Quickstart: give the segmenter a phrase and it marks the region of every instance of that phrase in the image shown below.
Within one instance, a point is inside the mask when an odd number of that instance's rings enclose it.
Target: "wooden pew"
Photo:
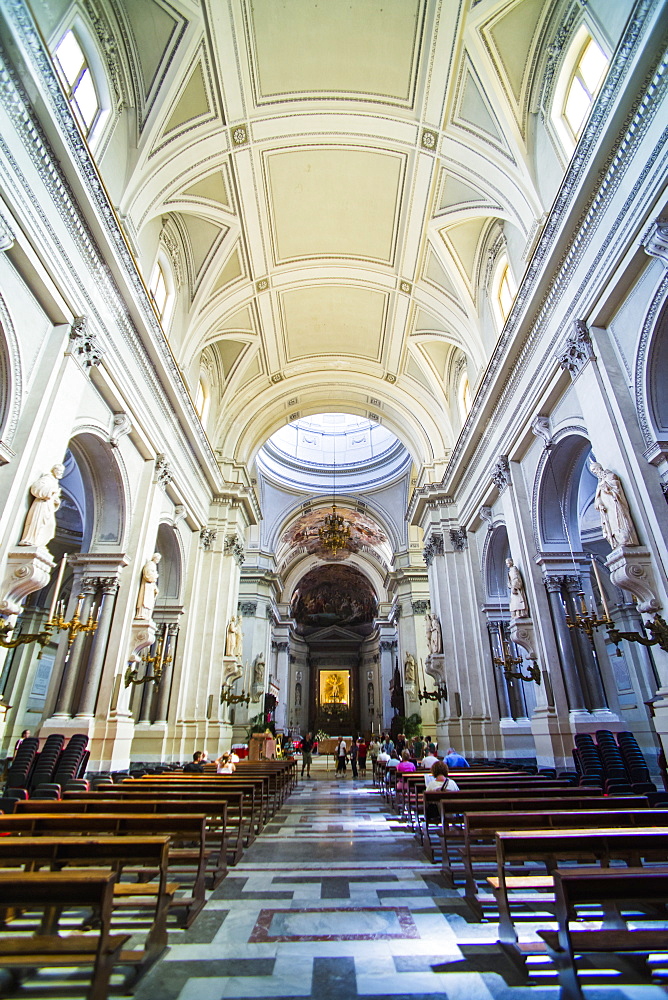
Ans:
[[[122,836],[155,835],[169,838],[168,872],[182,881],[184,877],[193,882],[191,892],[173,897],[170,906],[182,913],[184,925],[188,928],[206,903],[205,887],[208,860],[213,860],[212,885],[217,886],[227,872],[225,842],[214,851],[206,847],[206,816],[202,814],[188,814],[124,813],[118,812],[98,813],[74,811],[72,805],[63,801],[27,800],[17,812],[8,816],[0,816],[0,832],[15,835],[44,836],[68,836],[99,835]],[[187,847],[178,846],[182,841],[194,845]]]
[[[63,801],[70,803],[85,803],[84,811],[115,812],[137,812],[183,814],[197,814],[204,813],[207,817],[207,839],[211,845],[218,842],[219,837],[227,837],[229,864],[236,865],[243,855],[244,846],[248,836],[248,821],[247,816],[248,800],[246,794],[238,791],[207,795],[194,793],[189,794],[180,792],[155,794],[148,798],[137,792],[118,793],[113,791],[107,792],[107,786],[97,792],[66,792]]]
[[[509,882],[509,870],[530,860],[544,865],[549,875],[553,875],[561,862],[576,863],[584,858],[593,860],[605,868],[611,860],[623,859],[637,865],[641,858],[665,860],[668,850],[668,829],[649,827],[639,827],[632,829],[576,829],[520,831],[497,831],[496,836],[497,862],[497,897],[499,908],[499,943],[512,960],[522,967],[527,954],[537,951],[536,946],[519,944],[513,920],[508,890],[515,884]]]
[[[237,779],[233,776],[213,776],[209,778],[196,775],[179,779],[147,776],[137,779],[126,779],[117,786],[104,786],[103,790],[106,794],[123,796],[135,794],[150,797],[165,795],[175,796],[180,795],[191,797],[195,794],[208,796],[225,795],[229,792],[243,792],[247,798],[247,806],[245,811],[248,823],[244,836],[245,846],[250,846],[256,836],[260,834],[269,817],[268,812],[268,778],[253,778]]]
[[[99,930],[94,936],[78,934],[63,936],[57,934],[57,925],[49,930],[34,934],[20,933],[18,924],[7,931],[0,932],[0,967],[7,969],[45,968],[77,966],[92,966],[91,983],[86,995],[87,1000],[107,1000],[111,973],[130,934],[111,934],[115,873],[107,871],[29,873],[0,870],[0,896],[5,907],[32,911],[36,909],[58,913],[58,920],[64,910],[94,909],[99,916]],[[21,924],[28,918],[24,912]]]
[[[501,828],[523,831],[553,829],[590,828],[603,829],[649,827],[668,827],[668,809],[624,809],[616,808],[598,809],[550,810],[528,812],[514,811],[511,816],[506,812],[467,812],[464,817],[464,843],[458,851],[463,858],[465,886],[465,898],[478,918],[482,918],[484,904],[495,903],[495,898],[486,897],[478,894],[478,880],[481,876],[480,868],[491,863],[496,867],[496,853],[495,834]],[[531,877],[514,879],[514,888],[520,888],[525,891],[550,887],[543,876],[538,876],[536,882],[532,883]],[[488,883],[494,889],[498,880],[493,877]]]
[[[638,923],[638,908],[665,908],[668,903],[668,869],[633,869],[588,869],[575,871],[559,870],[554,872],[554,889],[558,930],[544,930],[537,932],[546,943],[549,956],[557,967],[561,989],[560,1000],[585,1000],[579,983],[575,956],[586,954],[632,955],[636,960],[631,963],[635,980],[639,968],[638,957],[642,958],[642,965],[649,974],[645,959],[651,953],[668,954],[668,933],[665,926],[629,929],[622,913],[630,907],[633,912],[633,922]],[[577,905],[601,903],[608,915],[603,928],[599,930],[575,926],[570,928]]]
[[[549,811],[600,809],[646,809],[649,803],[645,796],[628,796],[606,797],[602,795],[557,794],[548,796],[544,793],[533,795],[524,791],[509,797],[484,797],[459,793],[425,793],[426,807],[432,799],[439,810],[438,832],[442,872],[453,886],[454,873],[450,863],[450,852],[459,848],[464,842],[464,816],[468,813],[491,812],[504,812],[508,817],[507,827],[512,821],[512,816],[517,812],[544,813],[549,802]],[[424,846],[427,853],[427,844],[431,848],[427,830]],[[433,861],[433,848],[430,855]]]
[[[31,870],[50,865],[55,871],[65,867],[105,866],[113,868],[119,877],[127,867],[158,872],[158,883],[150,885],[139,882],[117,882],[114,888],[114,908],[123,905],[146,908],[146,897],[150,899],[148,906],[152,913],[152,921],[143,950],[122,951],[117,960],[118,964],[133,967],[133,974],[126,984],[136,981],[160,956],[167,946],[167,930],[166,923],[169,904],[179,884],[167,882],[167,873],[169,838],[156,836],[99,837],[65,836],[24,836],[0,836],[0,869],[29,865]]]

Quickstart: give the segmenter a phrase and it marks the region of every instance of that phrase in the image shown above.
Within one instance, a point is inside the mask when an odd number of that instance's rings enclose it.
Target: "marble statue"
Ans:
[[[253,669],[253,681],[254,685],[260,688],[264,687],[265,667],[265,661],[262,653],[258,653],[254,660]]]
[[[55,464],[49,472],[42,475],[31,484],[30,491],[33,499],[25,521],[22,537],[18,544],[22,546],[44,546],[54,537],[56,530],[56,523],[55,514],[61,503],[61,492],[58,481],[63,477],[65,470],[63,464]]]
[[[441,626],[437,615],[428,613],[425,616],[428,649],[430,654],[439,654],[443,652]]]
[[[509,609],[512,618],[524,618],[528,616],[528,605],[524,588],[524,585],[520,570],[514,563],[512,558],[508,558],[505,563],[508,568],[508,586],[510,590],[510,598]]]
[[[602,530],[605,538],[613,549],[623,545],[636,546],[640,544],[632,519],[623,487],[619,478],[615,473],[608,469],[604,469],[599,463],[592,463],[589,467],[598,480],[594,503],[594,507],[600,513]]]
[[[235,657],[237,656],[237,644],[238,640],[237,633],[237,625],[236,616],[232,616],[227,626],[226,637],[225,654],[226,656]]]
[[[417,674],[417,664],[415,658],[411,653],[407,653],[405,658],[404,671],[404,677],[406,685],[412,685],[415,683]]]
[[[158,578],[158,564],[161,558],[161,554],[156,552],[145,564],[143,568],[137,601],[135,618],[144,621],[152,621],[152,617],[156,599],[159,592],[157,584]]]
[[[243,637],[242,620],[241,616],[236,616],[236,634],[235,655],[238,662],[241,662],[243,655]]]

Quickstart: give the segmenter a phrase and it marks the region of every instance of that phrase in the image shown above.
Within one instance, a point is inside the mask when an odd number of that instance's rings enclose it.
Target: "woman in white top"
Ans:
[[[236,767],[235,763],[232,761],[229,753],[223,753],[220,757],[215,760],[217,774],[230,774],[235,771]]]
[[[447,764],[444,761],[438,760],[431,766],[431,773],[426,776],[425,783],[425,790],[429,792],[442,790],[450,792],[455,792],[459,791],[458,785],[449,776]]]

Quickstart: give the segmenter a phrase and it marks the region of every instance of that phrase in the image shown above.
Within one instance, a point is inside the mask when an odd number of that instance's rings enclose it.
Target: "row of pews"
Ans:
[[[576,959],[600,961],[602,955],[620,965],[621,973],[636,982],[651,980],[659,955],[665,971],[668,947],[668,808],[651,808],[645,795],[604,795],[601,788],[573,786],[568,779],[560,780],[505,770],[472,770],[451,772],[460,792],[426,792],[423,772],[400,774],[376,761],[373,781],[388,805],[407,824],[433,864],[439,864],[447,885],[460,891],[477,920],[498,920],[498,944],[525,978],[534,964],[549,956],[558,972],[562,1000],[584,1000]],[[528,935],[522,933],[522,924],[540,922],[545,913],[546,928]]]
[[[123,992],[132,987],[166,949],[170,926],[190,927],[206,902],[205,890],[218,886],[230,867],[237,864],[297,783],[297,764],[291,760],[239,763],[233,775],[188,774],[178,771],[123,780],[120,784],[102,786],[96,791],[69,791],[58,801],[18,800],[14,814],[0,814],[0,967],[13,975],[17,986],[29,969],[92,966],[88,1000],[104,1000],[109,995],[111,972],[121,972]],[[140,947],[130,947],[132,934],[117,932],[128,917],[141,925]]]

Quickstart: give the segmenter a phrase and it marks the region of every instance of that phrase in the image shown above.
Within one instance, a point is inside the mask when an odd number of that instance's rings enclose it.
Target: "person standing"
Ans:
[[[339,775],[344,776],[346,770],[347,746],[344,738],[342,736],[336,749],[337,762],[336,773]]]
[[[365,776],[366,774],[367,746],[368,747],[366,740],[361,736],[358,742],[358,765],[360,774]]]
[[[357,765],[358,757],[358,748],[357,737],[353,737],[349,753],[353,779],[358,778],[358,769]]]
[[[383,751],[389,754],[395,749],[394,744],[390,737],[388,733],[384,733],[381,745]]]
[[[302,742],[302,763],[301,776],[304,777],[304,771],[306,770],[307,779],[311,779],[310,771],[312,760],[312,756],[314,741],[312,737],[312,733],[309,731]]]

